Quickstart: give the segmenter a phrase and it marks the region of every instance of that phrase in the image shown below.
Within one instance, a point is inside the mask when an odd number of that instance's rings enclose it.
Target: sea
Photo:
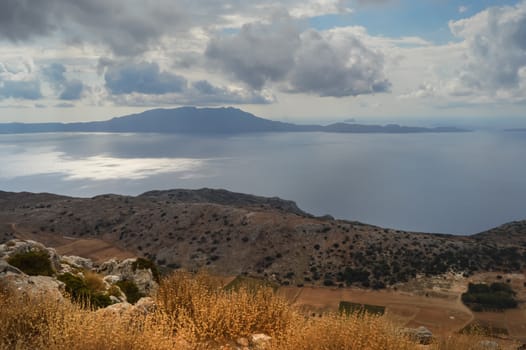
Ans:
[[[262,133],[235,135],[211,135],[79,133],[53,133],[0,135],[0,191],[47,192],[72,196],[89,197],[107,193],[137,195],[147,191],[180,188],[193,189],[207,187],[266,196],[274,196],[295,201],[300,208],[315,215],[329,214],[336,218],[357,221],[401,230],[468,235],[483,231],[510,221],[526,219],[526,132],[475,131],[462,133],[372,134],[304,133]]]

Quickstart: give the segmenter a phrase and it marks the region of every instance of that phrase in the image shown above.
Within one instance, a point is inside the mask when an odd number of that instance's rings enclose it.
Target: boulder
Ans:
[[[152,313],[157,309],[157,306],[154,300],[150,297],[143,297],[136,302],[133,308],[135,313],[143,314],[144,315]]]
[[[23,274],[23,272],[17,268],[9,264],[4,260],[0,260],[0,278],[2,278],[4,274],[12,274],[19,275]]]
[[[50,299],[59,301],[64,299],[62,292],[65,288],[64,283],[61,282],[52,277],[44,276],[30,276],[23,274],[8,274],[1,277],[2,285],[7,289],[21,295],[27,295],[28,297],[35,298],[44,297]]]
[[[153,293],[157,290],[158,286],[151,270],[149,269],[134,268],[135,259],[126,259],[120,262],[115,259],[112,259],[101,264],[96,271],[105,275],[119,276],[119,280],[131,280],[136,284],[140,292],[146,295],[149,295]],[[111,277],[112,281],[114,281],[114,277]]]
[[[423,345],[427,345],[431,343],[433,339],[433,335],[431,331],[425,327],[421,326],[417,328],[407,328],[402,331],[402,333],[407,335],[414,341],[418,343]]]
[[[42,244],[36,241],[28,240],[13,239],[9,241],[4,244],[0,245],[0,259],[6,260],[10,257],[17,254],[24,253],[39,251],[43,251],[47,253],[49,257],[51,264],[52,268],[56,271],[61,271],[61,265],[60,258],[55,249],[46,247]]]
[[[91,259],[81,257],[77,256],[62,256],[62,261],[73,267],[86,270],[92,270],[93,268],[93,263]]]
[[[272,338],[269,336],[265,334],[261,333],[255,333],[257,334],[252,334],[250,337],[250,345],[255,348],[258,349],[264,349],[268,347],[269,343]]]

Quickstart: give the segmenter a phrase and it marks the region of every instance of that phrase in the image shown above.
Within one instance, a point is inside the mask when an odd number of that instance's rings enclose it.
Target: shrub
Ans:
[[[59,275],[57,279],[63,282],[66,287],[66,291],[70,296],[73,301],[80,303],[85,306],[96,309],[108,306],[112,304],[111,300],[108,295],[100,291],[91,289],[83,278],[69,273]]]
[[[35,251],[30,251],[16,254],[10,257],[7,261],[9,264],[18,268],[25,273],[29,275],[33,275],[50,276],[54,274],[54,271],[51,264],[51,261],[47,252],[42,250],[37,250]]]
[[[105,291],[106,287],[102,276],[94,272],[89,271],[85,271],[83,274],[84,276],[84,280],[88,288],[92,291],[96,291],[101,292]]]
[[[133,281],[129,280],[123,280],[116,283],[116,284],[126,296],[128,302],[132,304],[134,304],[140,299],[145,296],[144,294],[140,293],[140,292],[137,286]]]
[[[468,291],[462,294],[461,298],[464,303],[473,310],[477,312],[487,310],[500,310],[517,307],[517,302],[515,299],[515,293],[508,284],[502,283],[492,283],[491,285],[483,284],[477,284],[469,283],[468,287]]]

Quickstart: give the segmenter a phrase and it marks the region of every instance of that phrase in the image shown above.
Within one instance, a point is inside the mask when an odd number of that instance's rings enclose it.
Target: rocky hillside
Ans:
[[[75,244],[76,254],[81,255],[85,247],[90,246],[89,256],[96,258],[98,246],[108,245],[122,253],[148,258],[167,268],[208,269],[214,273],[226,275],[247,275],[266,278],[283,285],[292,284],[357,285],[378,288],[408,280],[418,274],[439,274],[450,270],[468,273],[476,271],[518,271],[526,268],[526,223],[518,223],[471,237],[408,232],[377,227],[356,222],[315,217],[303,212],[292,202],[274,198],[265,198],[219,190],[192,190],[153,191],[136,197],[113,195],[104,195],[91,198],[73,198],[48,194],[12,193],[0,192],[0,243],[16,237],[37,240],[60,250]]]

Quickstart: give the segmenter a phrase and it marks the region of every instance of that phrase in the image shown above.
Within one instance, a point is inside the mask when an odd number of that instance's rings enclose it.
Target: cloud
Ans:
[[[116,105],[137,106],[145,106],[150,107],[159,106],[182,105],[211,105],[238,104],[268,104],[275,101],[275,97],[271,93],[264,91],[256,91],[244,88],[239,88],[220,86],[216,86],[205,80],[190,83],[183,91],[158,95],[153,95],[134,92],[127,94],[112,95],[110,98]]]
[[[23,0],[5,0],[0,2],[0,35],[12,41],[20,41],[38,37],[49,36],[58,34],[71,43],[76,42],[82,42],[103,43],[119,55],[135,54],[144,51],[151,43],[156,43],[163,33],[169,32],[170,28],[178,27],[183,22],[178,20],[177,7],[167,0],[160,0],[152,2],[150,6],[144,6],[144,2],[137,0],[78,0],[74,1],[62,0],[41,0],[37,1]]]
[[[54,105],[54,107],[59,108],[74,108],[75,106],[74,104],[68,103],[61,103]]]
[[[344,29],[319,32],[312,29],[301,33],[295,21],[286,15],[269,24],[259,22],[244,25],[237,34],[219,36],[211,40],[206,51],[207,57],[230,76],[245,83],[252,89],[262,89],[267,83],[282,82],[286,87],[284,91],[298,93],[308,93],[324,96],[342,97],[389,91],[390,83],[383,75],[383,55],[367,47],[363,41],[351,31]]]
[[[272,25],[261,23],[252,23],[243,25],[239,32],[233,35],[220,35],[211,40],[206,50],[206,56],[220,65],[224,72],[247,84],[254,89],[261,89],[269,81],[281,81],[294,66],[294,53],[301,45],[299,29],[289,17],[276,18]]]
[[[363,42],[343,29],[320,33],[312,29],[302,34],[302,46],[296,54],[294,67],[290,73],[289,80],[292,92],[303,92],[317,94],[321,96],[329,96],[338,97],[385,92],[389,91],[391,83],[383,75],[383,56],[366,47]]]
[[[158,63],[140,62],[138,63],[130,63],[116,64],[110,63],[107,68],[104,78],[106,86],[112,94],[127,94],[135,92],[146,94],[163,94],[183,91],[186,87],[187,81],[184,77],[165,71],[161,71]]]
[[[84,84],[80,80],[76,79],[68,80],[65,75],[66,71],[66,67],[60,63],[52,63],[42,69],[42,73],[45,79],[49,82],[52,87],[58,94],[59,99],[71,101],[72,100],[77,100],[81,98],[85,88]]]
[[[47,15],[49,12],[53,12],[56,7],[56,1],[43,0],[39,1],[21,0],[5,0],[0,2],[0,35],[14,41],[25,40],[31,37],[46,34],[56,28],[56,27]]]
[[[473,94],[487,94],[495,97],[514,96],[524,92],[523,88],[526,82],[526,3],[524,1],[514,6],[491,7],[469,18],[450,22],[449,26],[453,34],[459,38],[463,39],[467,49],[465,53],[465,62],[460,68],[457,75],[456,83],[459,87]]]
[[[12,61],[4,62],[0,62],[0,99],[12,98],[17,99],[36,100],[42,97],[40,82],[36,77],[34,64],[31,60],[23,59],[18,59]]]
[[[460,7],[459,5],[458,12],[462,14],[463,13],[467,12],[469,8],[467,6],[461,5]]]

